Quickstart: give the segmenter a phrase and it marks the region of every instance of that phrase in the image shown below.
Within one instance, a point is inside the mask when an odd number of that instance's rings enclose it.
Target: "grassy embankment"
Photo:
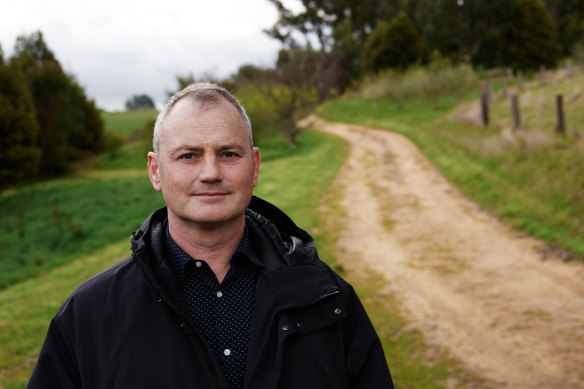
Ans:
[[[41,182],[7,191],[0,196],[0,223],[3,227],[0,261],[2,282],[0,292],[0,388],[23,388],[31,372],[51,317],[72,290],[84,280],[129,254],[127,237],[141,222],[149,212],[162,204],[161,196],[150,188],[145,169],[144,154],[148,147],[144,142],[126,144],[115,160],[105,155],[97,158],[92,167],[59,179]],[[323,219],[316,216],[319,202],[346,156],[346,146],[338,139],[315,132],[304,132],[299,138],[299,145],[295,150],[288,149],[286,139],[276,136],[261,140],[262,157],[261,178],[255,193],[278,205],[292,216],[295,221],[314,235],[322,257],[334,265],[334,240],[338,227],[325,226]],[[455,374],[451,363],[428,357],[420,333],[404,330],[404,323],[394,312],[395,303],[379,297],[376,292],[380,279],[370,275],[358,288],[381,336],[395,379],[403,386],[431,388],[441,386],[437,383],[450,374]],[[130,119],[123,113],[106,113],[107,129],[128,136],[151,119],[151,114],[143,114]],[[333,210],[337,205],[328,203]]]
[[[433,110],[426,101],[408,100],[401,109],[388,100],[373,101],[360,97],[342,99],[324,104],[316,113],[328,120],[359,124],[388,129],[405,135],[418,145],[425,154],[442,172],[453,183],[467,196],[512,226],[548,242],[548,248],[555,251],[560,247],[565,258],[584,257],[584,125],[584,112],[581,108],[583,97],[579,95],[584,87],[584,75],[544,86],[539,85],[519,93],[523,126],[521,130],[512,132],[509,98],[501,98],[492,103],[490,126],[486,128],[457,120],[452,101],[448,96],[440,99]],[[558,93],[564,95],[567,129],[566,136],[555,135],[555,97]]]

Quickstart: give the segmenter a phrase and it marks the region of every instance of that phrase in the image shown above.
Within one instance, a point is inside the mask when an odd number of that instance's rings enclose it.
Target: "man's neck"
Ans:
[[[221,284],[230,267],[230,259],[237,248],[242,238],[245,227],[245,218],[243,217],[239,220],[219,225],[197,225],[190,223],[186,223],[169,215],[169,232],[174,242],[193,258],[204,260],[212,270]]]

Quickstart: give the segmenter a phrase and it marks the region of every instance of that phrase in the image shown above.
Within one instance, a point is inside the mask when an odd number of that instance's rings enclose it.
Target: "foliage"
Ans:
[[[351,20],[346,20],[334,27],[333,36],[334,41],[332,49],[332,53],[338,57],[340,66],[346,73],[349,79],[358,77],[360,73],[360,64],[359,60],[361,53],[361,44],[359,38],[354,32]],[[344,81],[341,87],[345,86],[347,80],[342,80]]]
[[[119,133],[113,132],[106,132],[103,139],[104,149],[105,152],[108,153],[109,157],[113,159],[118,157],[118,154],[125,142],[125,137]]]
[[[300,119],[309,114],[312,109],[318,102],[318,93],[316,88],[290,85],[282,85],[273,83],[267,84],[262,89],[262,93],[266,95],[269,99],[271,104],[271,109],[268,116],[268,121],[272,127],[281,130],[288,138],[290,147],[296,147],[297,143],[296,139],[300,131],[296,124]]]
[[[0,151],[0,188],[6,187],[23,178],[32,176],[37,173],[40,156],[40,150],[37,145],[38,128],[31,96],[24,76],[17,67],[0,62]]]
[[[514,0],[513,5],[513,22],[508,31],[502,38],[500,48],[503,54],[503,63],[517,69],[535,70],[542,66],[553,67],[561,56],[561,48],[556,39],[557,34],[555,23],[545,6],[543,0]]]
[[[18,36],[15,47],[15,54],[11,59],[12,65],[20,68],[25,75],[33,101],[39,130],[38,145],[41,150],[41,157],[39,163],[40,172],[46,174],[53,174],[63,172],[70,161],[88,152],[98,152],[102,149],[103,124],[94,102],[87,98],[83,90],[75,81],[72,76],[65,74],[55,56],[46,43],[41,32],[35,32],[28,36]]]
[[[259,79],[254,81],[245,81],[243,78],[235,94],[242,105],[244,107],[252,125],[254,142],[267,135],[277,133],[278,129],[273,126],[273,101],[262,90],[263,80]]]
[[[584,0],[546,0],[547,8],[553,17],[558,28],[558,41],[562,48],[563,55],[569,55],[576,44],[584,39],[584,10]]]
[[[382,20],[378,22],[375,28],[368,37],[364,45],[362,52],[362,60],[361,64],[367,72],[374,73],[387,68],[391,68],[404,69],[422,58],[424,50],[424,45],[422,39],[415,26],[403,11],[388,23]]]
[[[125,106],[126,110],[149,110],[155,108],[153,100],[149,96],[145,94],[139,95],[134,95],[126,101]]]
[[[248,65],[241,68],[239,72],[230,80],[236,87],[235,94],[240,100],[247,111],[254,128],[254,134],[260,136],[267,133],[282,132],[288,137],[290,146],[294,147],[296,143],[296,137],[300,132],[295,123],[310,112],[318,102],[337,94],[343,75],[342,69],[338,65],[337,58],[332,54],[316,51],[309,47],[280,51],[275,69],[262,69]]]
[[[583,38],[584,26],[582,19],[584,12],[584,0],[546,0],[548,7],[540,0],[476,0],[460,2],[453,0],[399,0],[391,1],[371,0],[363,1],[301,0],[304,9],[295,13],[280,0],[269,0],[278,9],[279,19],[266,33],[282,42],[285,48],[294,48],[302,46],[301,37],[305,43],[317,41],[321,50],[340,54],[342,68],[354,80],[368,72],[379,69],[370,63],[360,64],[356,73],[355,62],[371,56],[362,52],[368,39],[375,42],[368,46],[369,53],[377,51],[377,44],[383,44],[379,30],[387,30],[387,23],[405,15],[415,27],[424,43],[424,56],[436,50],[456,62],[470,62],[476,67],[516,66],[525,69],[533,69],[543,65],[552,66],[562,53],[567,54],[576,43]],[[355,42],[360,48],[360,55],[354,56]],[[395,45],[406,51],[410,49],[408,44]],[[528,49],[522,49],[521,45],[523,41],[527,42]],[[540,42],[542,47],[535,47],[535,42]],[[557,35],[554,25],[559,26]],[[541,61],[536,66],[533,61]],[[401,55],[397,49],[392,51]]]

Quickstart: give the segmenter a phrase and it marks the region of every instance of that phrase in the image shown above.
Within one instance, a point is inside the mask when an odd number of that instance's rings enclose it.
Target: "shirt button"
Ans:
[[[220,291],[217,291],[216,295],[219,299],[220,298],[223,296],[223,293]]]
[[[198,262],[195,262],[195,266],[198,268],[199,268],[203,265],[202,264],[200,261],[196,261]]]
[[[225,349],[223,353],[224,353],[225,356],[229,356],[231,354],[231,350],[229,349]]]

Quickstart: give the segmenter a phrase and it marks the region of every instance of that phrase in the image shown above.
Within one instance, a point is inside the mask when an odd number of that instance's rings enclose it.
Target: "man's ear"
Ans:
[[[148,167],[149,177],[154,189],[161,192],[162,188],[160,176],[160,168],[157,159],[157,155],[153,152],[148,152]]]
[[[253,182],[253,186],[254,188],[257,184],[259,176],[259,169],[261,157],[260,156],[259,148],[255,147],[253,149]]]

